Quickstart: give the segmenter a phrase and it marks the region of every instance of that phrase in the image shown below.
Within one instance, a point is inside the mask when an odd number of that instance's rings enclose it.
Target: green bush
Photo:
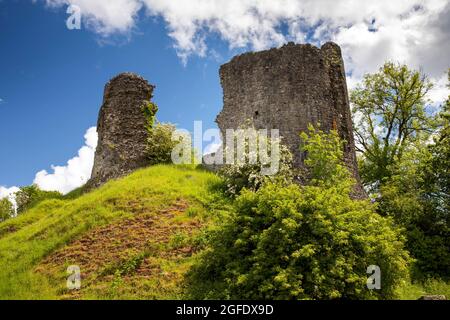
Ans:
[[[180,142],[178,141],[172,141],[172,135],[176,129],[174,125],[167,123],[156,123],[148,132],[147,149],[146,149],[149,160],[151,165],[165,163],[167,164],[172,162],[171,157],[172,151],[175,146]]]
[[[15,193],[16,197],[17,209],[17,214],[20,214],[29,209],[33,207],[39,203],[44,200],[51,199],[61,199],[63,198],[62,194],[56,191],[46,191],[42,190],[36,185],[21,187],[19,191]]]
[[[353,201],[337,187],[328,190],[318,187],[307,187],[302,189],[296,185],[281,187],[275,184],[267,184],[255,193],[245,190],[237,200],[236,214],[215,234],[211,249],[205,253],[192,272],[193,298],[266,299],[323,299],[346,298],[353,299],[376,298],[392,298],[396,287],[407,279],[407,270],[408,254],[403,248],[403,240],[390,220],[377,215],[367,201]],[[378,265],[381,270],[381,290],[369,290],[366,286],[367,277],[366,270],[369,265]],[[203,287],[198,288],[200,282]]]
[[[9,198],[2,198],[4,199],[0,199],[0,222],[2,222],[10,218],[14,215],[14,209],[13,204],[7,199]]]
[[[190,150],[190,140],[188,137],[181,135],[177,135],[177,139],[174,138],[176,129],[175,125],[168,123],[161,123],[157,121],[156,116],[158,109],[157,105],[148,101],[142,107],[143,112],[146,120],[147,140],[146,152],[150,165],[163,164],[167,164],[172,163],[172,153],[175,147],[181,143],[185,144],[181,150]]]
[[[342,172],[346,167],[338,161],[333,162],[339,168],[331,168],[327,165],[325,170],[318,168],[327,159],[342,159],[342,148],[329,148],[335,137],[311,129],[309,137],[304,137],[307,149],[316,154],[308,161],[309,171],[317,173],[315,183],[304,187],[294,184],[285,186],[270,182],[265,184],[255,192],[245,189],[236,200],[235,213],[213,234],[209,249],[203,253],[188,275],[191,298],[242,299],[370,299],[394,297],[396,288],[407,280],[409,256],[403,248],[404,240],[390,218],[380,217],[368,200],[352,200],[349,195],[352,188],[352,180]],[[381,270],[381,290],[369,290],[366,285],[369,274],[365,273],[370,265],[378,265]]]
[[[339,184],[344,188],[348,188],[355,183],[348,169],[344,164],[344,154],[343,156],[344,142],[340,138],[337,131],[333,130],[327,134],[309,124],[308,129],[308,134],[304,132],[300,134],[302,140],[301,151],[307,155],[304,161],[305,169],[301,173],[300,177],[303,182],[311,185],[325,187],[332,187]]]
[[[258,147],[251,151],[249,139],[245,139],[244,144],[244,151],[243,158],[240,162],[235,153],[234,158],[234,164],[226,164],[221,167],[218,174],[223,178],[226,191],[227,194],[233,197],[238,196],[242,189],[248,189],[254,191],[258,190],[265,182],[273,181],[277,181],[282,184],[287,184],[291,183],[294,175],[292,168],[292,155],[288,148],[278,140],[272,139],[262,135],[256,134],[258,143],[253,142]],[[259,141],[267,145],[268,156],[271,156],[272,146],[279,149],[278,171],[274,174],[265,174],[263,170],[270,167],[270,163],[267,159],[263,159],[259,153]],[[251,156],[255,159],[254,164],[250,160]],[[237,139],[238,133],[236,133],[233,139]],[[225,148],[225,156],[229,149]],[[252,126],[249,130],[255,130]]]

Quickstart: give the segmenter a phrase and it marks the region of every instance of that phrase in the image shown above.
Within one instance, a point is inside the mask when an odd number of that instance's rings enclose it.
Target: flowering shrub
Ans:
[[[337,136],[310,129],[310,135],[303,138],[311,156],[307,164],[313,179],[309,186],[286,185],[270,182],[263,184],[257,191],[243,190],[236,200],[234,213],[212,235],[209,250],[205,250],[189,274],[191,298],[208,299],[362,299],[391,298],[395,296],[395,289],[408,278],[409,255],[404,249],[404,240],[391,219],[382,217],[376,213],[373,205],[368,200],[354,200],[349,196],[353,181],[340,160],[342,149],[329,146]],[[367,284],[367,268],[374,265],[381,269],[381,289],[368,289]]]
[[[176,129],[174,125],[169,123],[155,123],[148,131],[147,147],[146,151],[151,165],[163,163],[172,163],[171,155],[173,148],[180,142],[172,139],[172,135]]]
[[[244,139],[243,152],[240,159],[238,154],[233,154],[234,159],[233,164],[224,164],[219,171],[219,175],[223,177],[227,195],[235,197],[245,188],[254,191],[258,190],[265,182],[276,181],[283,185],[291,183],[293,178],[292,163],[292,155],[288,148],[281,143],[279,139],[272,139],[257,133],[253,127],[248,129],[254,130],[256,141],[252,141],[249,139]],[[225,155],[230,152],[229,148],[225,148]],[[278,152],[277,157],[272,157],[274,152]],[[263,143],[266,150],[260,150]],[[235,138],[237,138],[238,133],[235,133]],[[254,143],[254,148],[249,146]],[[276,160],[276,163],[271,162]]]

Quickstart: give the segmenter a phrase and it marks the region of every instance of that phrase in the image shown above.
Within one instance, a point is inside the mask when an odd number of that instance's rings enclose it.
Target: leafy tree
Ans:
[[[450,176],[449,172],[450,164],[450,95],[439,115],[439,123],[441,127],[434,139],[434,143],[429,148],[431,156],[424,167],[423,165],[425,193],[427,199],[435,209],[447,215],[450,211]],[[449,88],[450,86],[450,68],[449,70]]]
[[[7,199],[9,198],[2,198],[4,199],[0,199],[0,222],[2,222],[10,218],[14,215],[14,209],[13,204]]]
[[[59,199],[63,198],[62,194],[56,191],[45,191],[41,190],[38,186],[34,184],[30,186],[21,187],[17,193],[16,191],[17,214],[20,214],[29,209],[33,207],[40,202],[44,200],[51,199]]]
[[[420,279],[431,276],[445,278],[450,278],[450,222],[450,196],[449,192],[450,178],[448,172],[450,165],[450,130],[449,99],[443,107],[437,119],[439,126],[439,130],[433,134],[433,141],[428,140],[426,144],[422,139],[416,139],[405,146],[402,157],[397,159],[388,169],[391,173],[390,177],[383,182],[378,199],[378,210],[381,214],[393,217],[397,223],[405,229],[407,237],[407,247],[415,261],[413,270],[415,278]]]
[[[449,170],[450,164],[450,150],[449,101],[447,101],[439,115],[440,130],[434,135],[434,143],[426,144],[421,141],[416,141],[412,143],[404,150],[402,158],[398,159],[390,167],[391,176],[382,183],[378,200],[380,214],[392,216],[399,225],[405,228],[407,237],[407,248],[415,259],[414,270],[414,276],[419,279],[432,276],[446,278],[450,278],[450,215],[450,196],[449,192],[450,180]]]
[[[402,155],[411,142],[420,139],[424,142],[433,131],[435,125],[433,116],[426,111],[426,96],[432,85],[426,76],[415,70],[411,70],[405,65],[395,64],[388,61],[377,73],[365,75],[361,84],[351,92],[350,99],[353,107],[354,119],[354,126],[357,150],[361,153],[360,164],[360,174],[365,185],[371,187],[376,191],[384,179],[390,177],[392,173],[390,169],[396,160],[401,159]]]
[[[327,135],[310,127],[309,137],[303,135],[310,159],[306,163],[314,177],[311,185],[302,187],[296,184],[286,186],[268,182],[255,192],[245,189],[236,200],[235,213],[213,233],[210,248],[204,252],[191,271],[189,277],[189,288],[193,298],[223,299],[339,299],[391,298],[395,296],[395,289],[408,275],[408,254],[403,248],[403,239],[390,218],[384,218],[376,213],[372,204],[366,200],[354,200],[349,196],[353,183],[342,161],[342,149],[336,146],[337,133]],[[366,286],[368,276],[366,272],[369,265],[378,265],[381,270],[381,290],[369,290]]]
[[[393,217],[397,224],[404,228],[407,239],[406,246],[415,260],[414,267],[414,278],[419,279],[432,276],[446,278],[450,277],[450,244],[448,240],[450,239],[449,200],[448,190],[445,194],[442,189],[437,189],[427,183],[430,179],[428,173],[434,168],[429,165],[437,161],[432,156],[429,147],[420,146],[406,151],[401,161],[395,163],[394,173],[387,182],[383,183],[378,200],[378,210],[380,214]],[[444,198],[437,200],[437,194]]]

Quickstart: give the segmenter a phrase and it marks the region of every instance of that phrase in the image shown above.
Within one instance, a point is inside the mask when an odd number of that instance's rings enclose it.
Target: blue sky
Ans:
[[[213,127],[215,116],[221,109],[222,90],[219,83],[218,68],[230,54],[227,49],[222,52],[223,58],[192,58],[185,67],[172,48],[171,39],[167,36],[161,19],[148,20],[140,26],[149,32],[136,32],[130,37],[118,37],[113,44],[100,44],[101,37],[85,30],[68,30],[64,22],[68,16],[63,9],[49,10],[30,1],[0,1],[0,41],[1,45],[0,74],[0,134],[2,138],[0,143],[0,185],[27,185],[33,182],[35,173],[42,169],[48,169],[51,164],[63,164],[76,153],[83,143],[83,135],[88,128],[96,124],[98,111],[101,105],[104,84],[115,74],[125,71],[131,71],[140,74],[156,86],[153,99],[159,106],[158,118],[162,121],[174,122],[184,129],[192,130],[194,120],[203,120],[205,126]]]
[[[32,184],[38,171],[45,170],[51,175],[53,171],[51,165],[62,166],[61,179],[67,179],[67,160],[75,158],[81,163],[84,158],[77,154],[86,142],[83,138],[87,129],[95,126],[105,83],[117,73],[129,71],[138,73],[155,85],[154,100],[159,106],[158,118],[162,121],[176,123],[179,127],[192,130],[194,120],[202,120],[205,128],[215,127],[214,119],[222,106],[222,93],[217,69],[234,55],[249,50],[259,50],[281,45],[288,41],[311,42],[317,45],[329,40],[337,42],[342,48],[350,87],[359,81],[364,73],[376,71],[386,59],[393,59],[424,70],[437,85],[430,98],[437,102],[441,101],[449,94],[446,87],[446,70],[449,66],[450,44],[449,0],[401,0],[397,1],[383,0],[369,6],[362,1],[344,0],[329,2],[322,0],[285,0],[282,6],[276,1],[230,0],[190,0],[0,0],[0,189],[0,197],[5,194],[5,188]],[[82,13],[82,30],[70,30],[66,27],[67,7],[72,4],[79,6]],[[54,180],[48,181],[49,187],[60,191],[60,186]]]

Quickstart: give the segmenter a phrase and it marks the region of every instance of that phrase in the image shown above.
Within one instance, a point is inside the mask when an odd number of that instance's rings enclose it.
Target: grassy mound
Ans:
[[[0,300],[7,299],[178,299],[186,297],[184,276],[205,246],[208,228],[213,228],[230,212],[232,203],[216,188],[221,181],[215,174],[190,166],[179,166],[159,165],[137,171],[122,179],[109,182],[99,189],[83,195],[77,190],[62,199],[44,201],[16,218],[0,223]],[[415,284],[406,283],[399,289],[398,298],[415,299],[424,294],[442,294],[450,296],[450,283],[432,279],[425,283]],[[81,290],[69,290],[66,285],[68,276],[67,267],[75,264],[81,268]]]
[[[0,224],[0,299],[129,298],[152,298],[165,299],[182,297],[183,292],[182,285],[183,275],[202,243],[204,231],[222,212],[216,208],[227,206],[226,199],[213,190],[219,179],[213,174],[191,166],[164,166],[160,165],[137,171],[125,178],[109,182],[99,189],[73,199],[44,201],[15,219],[11,219]],[[81,290],[67,290],[66,283],[68,275],[66,271],[69,265],[79,265],[82,274]]]

